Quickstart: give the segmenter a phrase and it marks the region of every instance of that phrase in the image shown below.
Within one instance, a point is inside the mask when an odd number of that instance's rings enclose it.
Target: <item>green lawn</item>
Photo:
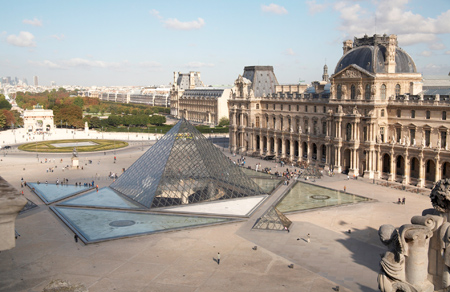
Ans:
[[[116,140],[109,140],[87,139],[66,139],[64,140],[58,140],[46,141],[31,143],[24,144],[19,146],[17,149],[30,152],[42,152],[61,153],[65,153],[72,152],[74,147],[73,146],[65,147],[56,147],[51,144],[69,143],[86,142],[91,142],[96,143],[96,145],[82,146],[75,147],[78,152],[87,152],[104,151],[113,149],[122,148],[128,146],[127,142]]]

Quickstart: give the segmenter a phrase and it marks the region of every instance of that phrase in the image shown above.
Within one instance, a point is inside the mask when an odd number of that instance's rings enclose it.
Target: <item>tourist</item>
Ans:
[[[398,202],[396,203],[401,204],[402,203],[401,198],[398,198]]]
[[[307,237],[307,243],[310,243],[310,235],[308,232]]]
[[[346,192],[346,186],[344,186],[344,192]]]
[[[405,204],[405,197],[403,197],[402,202],[402,204]]]
[[[220,252],[218,252],[217,259],[218,266],[220,263]]]

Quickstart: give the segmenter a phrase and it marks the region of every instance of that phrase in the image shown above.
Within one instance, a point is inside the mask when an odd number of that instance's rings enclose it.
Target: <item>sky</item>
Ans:
[[[0,21],[0,77],[10,76],[27,79],[30,85],[34,75],[39,76],[39,85],[49,85],[53,80],[59,85],[102,86],[136,86],[167,85],[173,81],[173,72],[199,71],[205,85],[233,84],[245,66],[272,65],[279,84],[308,83],[322,78],[323,66],[327,63],[329,75],[333,74],[336,64],[342,56],[342,44],[344,40],[376,34],[396,34],[401,48],[411,55],[419,72],[425,75],[447,75],[450,71],[450,0],[364,0],[255,1],[251,0],[203,1],[190,0],[140,1],[133,0],[121,1],[84,0],[68,1],[9,1],[1,0],[3,9]]]

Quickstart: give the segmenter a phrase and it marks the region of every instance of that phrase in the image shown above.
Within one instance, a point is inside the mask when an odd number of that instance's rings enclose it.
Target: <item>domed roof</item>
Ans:
[[[344,55],[337,64],[335,70],[335,74],[350,65],[354,64],[372,73],[387,73],[387,70],[385,66],[386,52],[386,47],[382,45],[365,45],[359,47],[353,48]],[[416,73],[416,67],[414,62],[410,56],[405,51],[400,48],[396,47],[395,52],[395,60],[396,64],[395,69],[395,73]]]

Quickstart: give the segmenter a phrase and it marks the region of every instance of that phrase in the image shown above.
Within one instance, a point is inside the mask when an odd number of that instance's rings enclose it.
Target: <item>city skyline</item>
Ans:
[[[189,2],[175,1],[132,1],[58,2],[54,1],[9,3],[7,14],[2,16],[0,76],[16,76],[33,80],[33,76],[39,76],[39,85],[49,86],[53,80],[59,85],[104,86],[133,86],[166,85],[173,80],[173,72],[199,71],[205,84],[210,85],[232,84],[245,66],[260,65],[272,65],[279,83],[309,82],[321,79],[323,65],[328,64],[330,76],[342,54],[342,41],[373,34],[397,34],[400,47],[404,48],[416,63],[417,71],[425,75],[447,75],[450,70],[450,10],[445,0],[437,0],[431,5],[419,0],[339,1],[312,0],[292,3],[288,1],[263,2],[259,1],[238,2],[234,1],[211,3],[204,1]]]

